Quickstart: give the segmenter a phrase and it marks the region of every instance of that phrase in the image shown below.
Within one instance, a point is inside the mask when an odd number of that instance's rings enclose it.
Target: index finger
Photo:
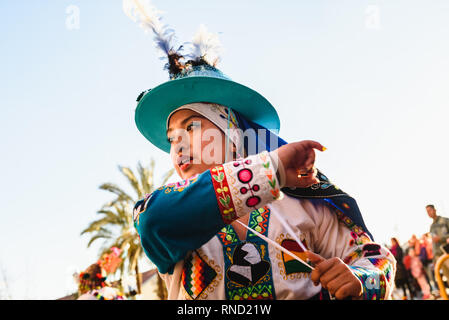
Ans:
[[[320,151],[325,151],[326,149],[323,145],[316,141],[310,140],[306,140],[302,142],[304,143],[306,148],[315,149],[319,150]]]

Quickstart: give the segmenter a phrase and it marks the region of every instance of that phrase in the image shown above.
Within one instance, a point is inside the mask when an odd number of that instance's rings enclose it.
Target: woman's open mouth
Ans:
[[[177,161],[179,168],[183,171],[187,170],[187,168],[191,165],[193,158],[189,156],[180,156]]]

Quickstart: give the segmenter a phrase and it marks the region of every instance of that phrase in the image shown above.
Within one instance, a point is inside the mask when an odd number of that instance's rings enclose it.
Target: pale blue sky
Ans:
[[[319,141],[329,149],[318,157],[317,164],[336,184],[356,198],[369,228],[378,241],[385,242],[393,235],[404,241],[414,233],[427,232],[430,222],[423,207],[428,203],[435,203],[440,214],[449,216],[449,202],[446,184],[449,180],[447,140],[449,88],[449,3],[445,1],[404,0],[288,1],[196,1],[153,0],[153,4],[166,13],[163,20],[175,29],[180,42],[189,41],[201,22],[212,32],[220,32],[220,39],[225,49],[219,68],[231,78],[260,92],[276,107],[281,119],[281,136],[288,141],[311,139]],[[86,249],[87,238],[78,234],[96,216],[95,212],[111,197],[97,188],[102,182],[127,183],[117,170],[117,164],[135,167],[138,161],[147,162],[152,157],[156,160],[159,178],[170,166],[168,156],[154,147],[141,136],[134,124],[135,99],[140,92],[168,80],[168,76],[150,38],[122,12],[121,0],[23,1],[2,0],[0,4],[0,120],[2,181],[0,185],[1,202],[0,265],[7,275],[12,298],[51,299],[69,294],[75,287],[70,274],[96,260],[96,248]],[[66,27],[67,9],[71,4],[80,9],[80,29],[70,30]]]

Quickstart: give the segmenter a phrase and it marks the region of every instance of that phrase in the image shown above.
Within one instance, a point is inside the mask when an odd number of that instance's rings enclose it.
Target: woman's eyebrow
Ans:
[[[190,120],[190,119],[195,118],[201,118],[205,119],[207,118],[203,116],[198,114],[194,114],[196,115],[192,115],[181,121],[180,125],[182,126],[186,125],[184,124]],[[168,128],[166,132],[166,134],[167,134],[174,129],[170,128]]]

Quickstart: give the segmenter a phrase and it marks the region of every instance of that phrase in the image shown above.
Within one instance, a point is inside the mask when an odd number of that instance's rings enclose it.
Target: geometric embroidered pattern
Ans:
[[[379,271],[371,270],[366,269],[362,267],[353,266],[349,266],[353,274],[360,280],[362,284],[363,292],[362,296],[363,300],[384,300],[386,293],[386,282],[385,275]]]
[[[363,229],[354,223],[350,218],[346,216],[343,212],[336,208],[332,208],[336,211],[338,219],[342,222],[352,231],[358,235],[360,235],[364,233]]]
[[[194,251],[186,258],[182,274],[182,283],[186,291],[192,299],[197,299],[204,291],[213,281],[217,274],[217,272],[211,267]]]
[[[217,235],[223,244],[224,245],[226,246],[233,243],[238,243],[239,241],[238,236],[235,231],[233,227],[229,224],[221,229],[220,232],[217,233]]]
[[[247,287],[237,288],[233,294],[233,300],[273,300],[273,296],[272,292],[274,291],[271,284],[264,284],[260,285],[253,286]]]
[[[368,258],[369,261],[376,267],[382,271],[388,281],[390,281],[392,274],[392,265],[387,259],[375,258]]]
[[[268,207],[264,206],[254,211],[258,211],[256,212],[252,212],[249,216],[250,218],[248,224],[251,228],[260,233],[265,234],[268,227],[268,223],[269,215],[270,212]],[[251,232],[249,232],[248,235],[248,239],[254,238],[258,236]]]

